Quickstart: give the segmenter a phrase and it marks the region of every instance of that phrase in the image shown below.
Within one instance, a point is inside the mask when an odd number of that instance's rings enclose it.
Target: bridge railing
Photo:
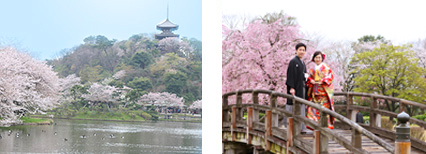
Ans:
[[[381,99],[394,102],[394,103],[398,103],[399,107],[399,113],[406,111],[406,109],[409,105],[412,109],[416,108],[426,110],[426,105],[415,102],[397,98],[381,95],[364,93],[350,92],[335,92],[333,96],[344,96],[345,98],[346,105],[335,105],[336,111],[341,110],[346,110],[346,118],[350,119],[355,122],[356,116],[356,110],[367,112],[369,112],[370,116],[370,125],[359,124],[371,132],[390,139],[395,140],[396,136],[395,130],[393,131],[381,128],[380,127],[381,115],[390,117],[395,118],[397,117],[398,113],[391,111],[379,109],[379,105],[378,100]],[[417,139],[413,137],[410,137],[411,145],[416,148],[425,152],[426,152],[426,144],[424,141]],[[370,98],[370,107],[359,106],[354,103],[354,97],[363,97]],[[409,122],[413,124],[416,124],[425,130],[426,126],[426,122],[421,120],[410,117]]]
[[[222,127],[231,129],[231,133],[239,128],[246,128],[247,134],[246,138],[248,145],[251,140],[251,135],[255,134],[258,131],[264,132],[264,141],[266,150],[271,150],[271,144],[278,138],[285,140],[287,145],[282,145],[289,151],[296,152],[299,148],[309,153],[314,152],[326,152],[328,148],[328,139],[330,138],[347,149],[355,153],[370,153],[363,149],[362,150],[361,135],[365,135],[373,141],[388,151],[394,154],[395,148],[383,140],[351,120],[337,113],[314,103],[288,94],[280,93],[268,90],[254,90],[250,89],[226,93],[222,95],[222,105],[223,109],[222,122],[223,120]],[[327,118],[328,114],[332,116],[348,126],[352,129],[352,140],[350,141],[343,136],[327,128]],[[301,104],[308,105],[319,110],[320,114],[320,119],[318,123],[301,116],[300,110]],[[315,135],[316,140],[313,144],[305,141],[300,134],[301,125],[302,123],[316,130],[319,134]],[[293,99],[293,113],[277,107],[277,98],[279,97]],[[283,132],[279,127],[279,116],[283,116],[290,117],[287,132]],[[258,94],[269,94],[269,105],[260,105]],[[242,104],[242,94],[251,94],[253,104]],[[236,104],[228,105],[228,97],[236,94]],[[264,122],[262,124],[259,118],[259,112],[265,112]],[[248,112],[247,121],[243,120],[244,110]],[[236,138],[233,134],[232,139],[235,140]],[[232,113],[230,120],[229,118],[229,114]]]

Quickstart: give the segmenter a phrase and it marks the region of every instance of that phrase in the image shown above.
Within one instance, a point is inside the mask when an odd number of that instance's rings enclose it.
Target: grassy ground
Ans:
[[[34,124],[35,123],[51,123],[54,121],[51,119],[46,119],[34,118],[26,117],[22,117],[21,119],[25,125],[25,123],[32,123]]]
[[[194,116],[191,114],[178,113],[175,113],[171,114],[171,119],[166,119],[165,120],[164,115],[159,115],[159,116],[158,120],[161,121],[167,121],[184,122],[202,122],[202,118],[198,116]]]
[[[134,111],[126,112],[104,112],[89,111],[85,112],[82,112],[78,113],[71,117],[69,116],[61,116],[55,115],[55,118],[73,119],[92,120],[103,120],[124,121],[142,121],[153,120],[152,116],[150,114],[143,112]],[[177,113],[179,114],[174,114],[170,115],[174,118],[170,119],[158,118],[154,120],[165,121],[170,121],[191,122],[202,122],[201,118],[193,116],[191,115],[193,114],[186,114],[186,119],[187,120],[183,120],[185,116],[185,114],[181,113]],[[46,115],[31,115],[32,118],[45,118],[48,116]],[[156,115],[159,116],[164,116],[162,115]],[[54,114],[52,113],[47,113],[50,114]]]
[[[103,120],[115,120],[132,121],[146,121],[146,119],[138,115],[130,113],[121,113],[115,114],[117,113],[101,112],[90,112],[86,113],[80,113],[70,119],[84,119]],[[150,116],[149,117],[150,119]]]

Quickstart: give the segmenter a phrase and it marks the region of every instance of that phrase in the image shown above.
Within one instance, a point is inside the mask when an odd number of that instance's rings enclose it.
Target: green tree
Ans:
[[[94,36],[91,36],[84,38],[83,42],[84,40],[85,44],[89,44],[93,45],[96,44],[96,37]]]
[[[120,88],[123,88],[124,87],[124,83],[120,80],[112,80],[112,81],[108,83],[108,85]]]
[[[140,67],[143,69],[148,66],[153,62],[153,58],[151,54],[145,51],[140,51],[136,52],[132,57],[131,60],[131,64],[135,66]]]
[[[85,103],[84,98],[82,98],[82,94],[87,94],[88,92],[88,88],[84,86],[78,85],[74,85],[70,90],[72,99],[71,102],[74,105],[75,109],[79,109],[79,104],[84,103]]]
[[[372,35],[365,35],[357,40],[360,42],[374,42],[379,40],[383,42],[386,42],[385,38],[383,36],[379,35],[376,37]]]
[[[202,43],[201,41],[194,38],[189,39],[185,38],[182,38],[182,40],[188,42],[188,44],[192,47],[193,51],[191,55],[191,60],[200,61],[202,61]]]
[[[422,76],[426,71],[422,68],[417,66],[418,59],[414,58],[414,52],[409,50],[410,46],[406,45],[402,46],[397,46],[382,44],[381,43],[380,48],[376,48],[372,51],[355,54],[352,60],[358,64],[355,70],[358,74],[354,80],[357,87],[353,90],[357,92],[376,93],[383,95],[395,97],[413,101],[423,103],[426,97],[426,93],[423,92],[426,90],[426,84],[425,80]],[[397,102],[391,101],[385,101],[387,109],[395,112],[399,106],[398,106]],[[413,115],[415,109],[407,107],[408,114]]]
[[[169,72],[165,73],[165,78],[164,78],[167,92],[176,94],[181,97],[182,97],[182,93],[187,84],[186,85],[187,78],[186,74],[183,73],[179,71],[175,71],[177,72]]]
[[[103,70],[102,66],[98,65],[97,66],[91,67],[87,67],[80,72],[79,75],[80,73],[81,82],[84,83],[89,82],[87,81],[93,82],[97,82],[103,79],[104,77],[104,75],[102,75],[103,71]]]
[[[265,15],[257,19],[263,20],[262,21],[263,23],[270,24],[275,22],[281,19],[281,23],[284,25],[293,25],[297,24],[297,22],[296,17],[292,17],[288,15],[282,10],[278,13],[274,12],[275,13],[268,13]]]
[[[135,101],[139,99],[142,96],[148,93],[145,91],[144,91],[137,89],[132,89],[132,90],[128,92],[125,96],[126,100],[127,100],[124,105],[125,108],[128,104],[135,103]]]
[[[144,91],[148,91],[152,89],[152,87],[153,87],[151,82],[149,78],[141,77],[137,78],[135,78],[131,81],[130,81],[128,85],[129,85],[129,87],[140,90]]]

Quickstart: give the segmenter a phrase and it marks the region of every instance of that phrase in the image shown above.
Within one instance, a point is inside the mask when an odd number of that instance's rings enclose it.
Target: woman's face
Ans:
[[[316,55],[314,58],[314,62],[318,65],[322,63],[322,55],[320,54]]]

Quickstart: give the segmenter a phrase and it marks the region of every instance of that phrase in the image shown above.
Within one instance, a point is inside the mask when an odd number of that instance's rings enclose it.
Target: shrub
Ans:
[[[387,118],[381,118],[381,128],[382,128],[393,131],[393,129],[395,125],[396,124],[392,121],[391,121]]]
[[[424,121],[425,121],[426,117],[426,115],[422,114],[424,115],[417,115],[412,117],[418,119]]]
[[[145,119],[152,119],[152,116],[149,114],[145,112],[144,112],[140,115]]]
[[[410,132],[410,136],[420,140],[424,141],[426,140],[426,136],[423,128],[417,127],[411,127],[410,130],[411,128]]]

